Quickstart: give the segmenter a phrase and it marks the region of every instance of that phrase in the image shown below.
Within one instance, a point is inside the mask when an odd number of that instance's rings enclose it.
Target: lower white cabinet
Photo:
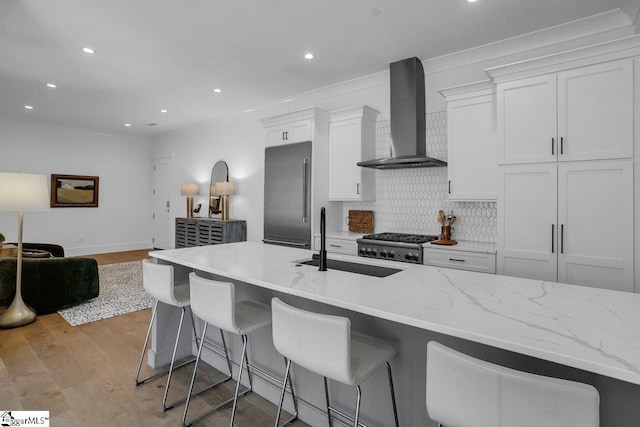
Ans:
[[[432,266],[457,269],[494,274],[496,271],[496,255],[492,253],[483,253],[451,249],[429,247],[425,247],[424,252],[424,264]]]
[[[571,162],[560,164],[536,164],[500,166],[499,171],[498,200],[498,254],[497,265],[499,274],[633,292],[633,164],[631,160],[604,160],[588,162]]]
[[[354,239],[330,237],[326,237],[325,245],[325,249],[330,253],[334,253],[357,256],[358,253],[357,248],[357,243]],[[315,250],[320,250],[321,244],[320,236],[315,234],[314,239],[314,246]]]

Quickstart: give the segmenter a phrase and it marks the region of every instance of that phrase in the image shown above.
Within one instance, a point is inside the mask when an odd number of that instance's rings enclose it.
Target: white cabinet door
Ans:
[[[560,138],[559,161],[625,158],[632,156],[633,138],[633,65],[632,58],[622,60],[607,62],[558,73],[558,136]]]
[[[552,74],[497,84],[497,124],[498,164],[542,162],[556,161],[556,136],[557,132],[556,93],[556,75]]]
[[[360,106],[331,112],[331,121],[329,127],[329,201],[370,201],[375,199],[375,179],[374,170],[358,166],[357,162],[374,159],[375,127],[375,122],[379,112],[367,106]]]
[[[499,167],[498,190],[498,249],[497,268],[498,274],[550,281],[557,281],[557,232],[556,228],[557,210],[557,166],[553,164],[536,164],[532,165],[509,165]]]
[[[633,292],[633,166],[631,160],[568,163],[558,165],[558,196],[559,204],[558,211],[559,241],[558,282],[576,284],[623,291]]]
[[[275,126],[266,129],[266,146],[271,146],[312,140],[312,128],[310,120],[303,120],[299,121],[293,122],[283,126]]]
[[[448,140],[448,198],[452,200],[496,200],[497,184],[495,98],[493,94],[447,102]]]
[[[357,118],[355,119],[344,120],[330,123],[329,141],[329,196],[330,200],[360,200],[362,197],[361,192],[363,168],[357,166],[357,162],[362,161],[362,120]]]

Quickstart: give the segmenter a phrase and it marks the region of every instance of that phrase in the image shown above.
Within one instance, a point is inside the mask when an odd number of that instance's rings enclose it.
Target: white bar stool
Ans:
[[[154,300],[151,319],[141,353],[135,377],[136,386],[157,378],[168,373],[162,404],[164,412],[185,401],[186,397],[170,404],[166,403],[173,371],[195,361],[190,360],[175,366],[175,359],[186,309],[190,304],[190,295],[188,283],[178,285],[174,285],[174,270],[172,266],[153,263],[148,260],[142,260],[143,272],[143,285],[145,290]],[[167,371],[160,372],[143,379],[139,378],[142,364],[152,328],[157,312],[158,302],[181,308],[181,315],[179,323],[170,366]],[[198,342],[193,319],[190,315],[194,334]]]
[[[431,419],[446,427],[540,427],[599,427],[599,393],[593,386],[581,383],[532,374],[514,370],[476,359],[448,348],[432,340],[427,346],[426,407]]]
[[[192,301],[191,308],[195,315],[204,321],[204,325],[188,395],[183,416],[183,426],[191,425],[216,411],[232,401],[233,406],[229,425],[233,427],[238,397],[244,395],[252,390],[252,377],[247,352],[248,334],[271,324],[271,312],[268,306],[252,301],[235,302],[235,286],[231,283],[211,280],[199,277],[194,273],[190,273],[189,278]],[[186,419],[193,388],[202,351],[204,339],[209,324],[230,333],[241,335],[243,344],[242,355],[240,359],[238,377],[234,397],[222,403],[187,423]],[[250,386],[240,393],[240,387],[244,364],[245,365]],[[229,374],[232,374],[230,361],[228,362]]]
[[[284,397],[286,384],[290,379],[291,362],[301,366],[324,377],[325,395],[327,407],[328,422],[332,427],[332,412],[350,420],[355,427],[360,425],[359,418],[361,395],[360,384],[381,367],[386,364],[395,424],[399,425],[391,370],[389,362],[396,354],[395,349],[386,343],[361,334],[352,333],[349,319],[344,317],[314,313],[292,307],[277,298],[272,298],[273,338],[276,350],[285,357],[287,364],[275,424],[278,425]],[[330,403],[327,378],[355,387],[357,394],[355,413],[353,418],[332,407]],[[295,396],[292,392],[292,397],[295,404]]]

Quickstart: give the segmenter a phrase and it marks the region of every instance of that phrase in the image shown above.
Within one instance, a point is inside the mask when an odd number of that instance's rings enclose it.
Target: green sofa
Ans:
[[[32,254],[33,258],[23,256],[22,293],[24,301],[36,311],[39,315],[53,313],[60,309],[78,304],[98,296],[99,292],[99,279],[97,262],[90,258],[73,257],[65,258],[63,248],[58,245],[31,243],[23,243],[23,253],[30,251],[40,251]],[[0,306],[9,306],[15,295],[15,286],[17,262],[17,258],[13,257],[0,258]],[[41,250],[52,254],[54,258],[43,258]]]

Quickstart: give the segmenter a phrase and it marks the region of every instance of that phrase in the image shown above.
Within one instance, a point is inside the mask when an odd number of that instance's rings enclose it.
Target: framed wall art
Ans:
[[[60,174],[51,174],[51,196],[50,207],[98,207],[99,180],[99,176],[64,175]]]

